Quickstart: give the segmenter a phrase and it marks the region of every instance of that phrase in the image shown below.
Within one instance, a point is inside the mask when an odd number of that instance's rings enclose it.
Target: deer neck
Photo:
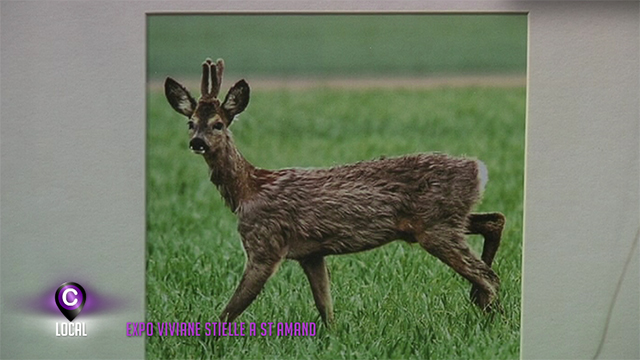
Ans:
[[[257,191],[255,176],[256,168],[245,159],[236,148],[231,137],[229,135],[229,141],[214,153],[208,153],[204,156],[210,170],[210,181],[215,184],[229,208],[235,213],[242,202],[246,201],[254,195]]]

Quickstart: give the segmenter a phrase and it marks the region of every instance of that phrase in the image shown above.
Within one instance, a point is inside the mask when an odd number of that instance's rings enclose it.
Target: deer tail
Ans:
[[[483,192],[489,179],[488,170],[485,164],[480,160],[476,160],[478,171],[478,178],[480,182],[479,188],[480,192]]]

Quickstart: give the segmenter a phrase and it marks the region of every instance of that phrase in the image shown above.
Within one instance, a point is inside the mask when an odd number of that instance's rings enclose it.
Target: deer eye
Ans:
[[[195,128],[195,124],[194,122],[190,120],[190,121],[187,122],[187,123],[189,130],[194,130]]]
[[[222,130],[224,126],[223,122],[217,121],[212,124],[212,128],[215,130]]]

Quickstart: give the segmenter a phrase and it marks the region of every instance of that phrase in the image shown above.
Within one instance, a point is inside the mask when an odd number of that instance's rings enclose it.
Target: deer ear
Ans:
[[[190,94],[186,88],[174,80],[172,78],[168,77],[165,82],[165,95],[168,101],[174,110],[188,117],[191,117],[197,105],[196,101]]]
[[[243,79],[234,84],[228,92],[222,105],[222,107],[226,113],[226,114],[230,124],[234,117],[243,111],[247,106],[249,102],[250,94],[250,90],[249,86],[245,80]]]

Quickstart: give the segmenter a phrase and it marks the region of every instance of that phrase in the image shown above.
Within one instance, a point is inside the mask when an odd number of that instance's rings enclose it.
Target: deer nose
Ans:
[[[199,138],[195,138],[190,141],[189,146],[189,147],[193,152],[198,154],[202,154],[209,150],[209,146],[205,143],[203,139]]]

